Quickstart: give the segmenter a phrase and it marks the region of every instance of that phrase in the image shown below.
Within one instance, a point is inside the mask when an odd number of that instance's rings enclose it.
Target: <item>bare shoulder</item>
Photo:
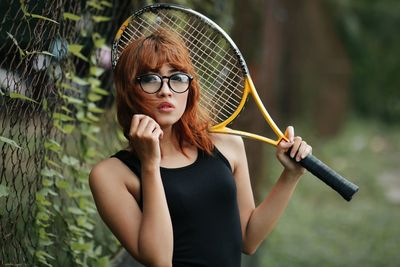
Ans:
[[[117,188],[126,188],[130,191],[136,191],[140,185],[138,177],[123,163],[119,159],[112,157],[103,160],[96,164],[92,169],[89,176],[89,184],[92,191],[101,190],[108,187]]]
[[[245,152],[245,149],[243,139],[239,136],[228,134],[211,133],[211,137],[215,145],[218,149],[227,159],[230,163],[232,167],[233,171],[234,170],[238,163],[242,160],[241,157]]]
[[[227,146],[232,147],[235,149],[241,148],[244,147],[243,139],[239,136],[228,134],[213,133],[212,132],[211,137],[215,145],[219,148],[220,145],[222,147]]]

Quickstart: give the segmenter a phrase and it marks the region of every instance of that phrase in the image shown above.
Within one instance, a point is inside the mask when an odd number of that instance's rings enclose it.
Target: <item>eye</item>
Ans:
[[[160,82],[160,78],[156,75],[152,74],[147,75],[141,76],[141,82],[144,83],[158,83]]]
[[[173,75],[172,75],[170,79],[173,81],[178,82],[186,83],[189,82],[189,76],[185,74],[175,74]]]

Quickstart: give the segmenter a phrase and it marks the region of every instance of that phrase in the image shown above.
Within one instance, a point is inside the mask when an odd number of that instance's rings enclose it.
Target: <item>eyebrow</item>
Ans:
[[[172,68],[168,70],[168,73],[180,72],[181,71],[177,69],[172,67]],[[159,70],[161,69],[150,69],[146,72],[149,73],[149,72],[152,73],[159,73]]]

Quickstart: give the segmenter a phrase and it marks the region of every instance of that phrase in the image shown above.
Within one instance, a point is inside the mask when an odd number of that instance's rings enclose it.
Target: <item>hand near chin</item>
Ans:
[[[285,133],[289,141],[282,140],[277,146],[276,155],[278,159],[284,167],[286,171],[290,172],[297,176],[304,174],[305,170],[298,162],[308,156],[312,151],[312,147],[305,142],[300,136],[294,136],[294,129],[292,126],[288,126]],[[291,153],[287,154],[288,150]]]
[[[130,143],[133,147],[139,158],[142,163],[154,164],[159,165],[161,160],[161,153],[159,140],[162,138],[163,134],[161,128],[157,122],[149,116],[141,114],[135,114],[132,118],[129,136],[130,136]]]

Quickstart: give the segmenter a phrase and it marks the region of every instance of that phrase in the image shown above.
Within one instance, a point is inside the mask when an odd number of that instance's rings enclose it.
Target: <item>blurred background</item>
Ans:
[[[259,94],[277,124],[283,129],[289,124],[313,146],[313,153],[348,179],[359,185],[360,190],[349,203],[309,173],[303,177],[285,213],[276,228],[253,256],[243,256],[243,267],[280,266],[400,266],[400,76],[398,72],[400,68],[400,2],[392,0],[373,1],[369,0],[182,0],[169,2],[185,5],[208,16],[229,33],[244,55]],[[86,180],[92,165],[114,153],[126,143],[116,123],[115,114],[113,80],[110,61],[110,49],[115,32],[125,19],[140,7],[160,1],[74,0],[34,1],[5,0],[0,3],[0,266],[140,266],[132,261],[98,217]],[[253,188],[257,204],[265,198],[282,169],[275,157],[273,147],[245,140]],[[271,134],[257,112],[251,100],[235,126],[263,134]]]

